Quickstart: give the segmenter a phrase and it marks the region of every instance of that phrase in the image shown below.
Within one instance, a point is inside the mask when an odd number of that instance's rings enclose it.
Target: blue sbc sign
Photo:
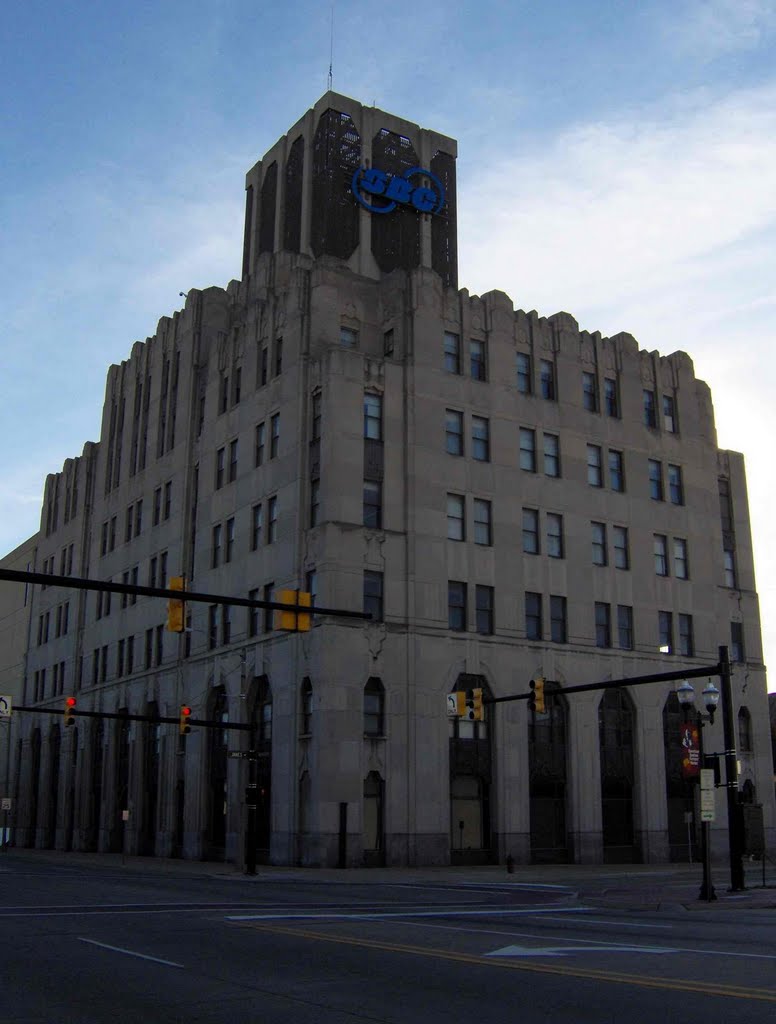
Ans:
[[[422,213],[434,214],[439,212],[444,204],[445,194],[444,186],[438,177],[426,169],[419,167],[414,167],[405,171],[403,175],[391,177],[384,171],[373,168],[358,168],[353,175],[351,185],[353,194],[358,202],[371,213],[384,214],[392,212],[398,204],[410,206]],[[387,202],[374,204],[372,197],[379,197]],[[423,178],[428,180],[430,186],[423,184]]]

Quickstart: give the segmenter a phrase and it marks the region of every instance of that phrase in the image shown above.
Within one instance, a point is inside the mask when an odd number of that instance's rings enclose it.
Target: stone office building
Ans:
[[[256,839],[262,858],[279,865],[440,864],[499,860],[660,861],[686,856],[693,787],[680,776],[679,712],[672,684],[564,695],[567,685],[715,663],[720,643],[731,648],[743,798],[762,803],[770,843],[775,835],[769,723],[743,457],[717,447],[711,396],[686,354],[641,351],[632,336],[587,334],[567,312],[545,318],[519,309],[500,291],[474,297],[457,286],[455,141],[329,91],[248,174],[242,280],[196,292],[108,375],[100,439],[47,479],[36,555],[42,571],[154,586],[181,574],[192,591],[264,600],[286,587],[309,590],[319,608],[369,611],[372,621],[317,614],[309,633],[280,633],[266,610],[188,603],[185,634],[165,630],[166,607],[159,599],[35,587],[25,674],[25,702],[55,709],[72,693],[80,710],[176,717],[185,702],[196,718],[224,723],[180,736],[177,725],[82,716],[67,730],[58,716],[26,714],[14,741],[18,844],[242,861],[246,834],[245,785],[252,770],[258,787]],[[521,702],[488,705],[482,723],[447,718],[446,694],[480,685],[490,698],[522,692],[538,673],[548,680],[547,711],[538,715]],[[230,758],[249,741],[229,723],[255,723],[257,760]],[[719,717],[706,742],[721,750]],[[724,847],[724,806],[714,840]]]

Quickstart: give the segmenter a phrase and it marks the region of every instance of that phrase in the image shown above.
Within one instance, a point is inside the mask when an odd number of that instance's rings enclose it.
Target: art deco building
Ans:
[[[743,458],[717,447],[711,396],[686,353],[643,352],[631,336],[588,333],[567,312],[545,317],[518,309],[502,291],[473,297],[457,283],[455,141],[329,91],[248,174],[242,280],[197,292],[108,375],[100,438],[47,480],[35,564],[44,571],[158,587],[180,574],[191,591],[269,601],[283,587],[311,591],[316,607],[371,612],[371,621],[318,613],[307,633],[279,632],[269,611],[189,602],[185,635],[167,632],[164,600],[35,587],[24,683],[26,704],[57,709],[73,693],[79,710],[175,717],[185,702],[197,718],[224,723],[180,737],[177,725],[85,716],[65,730],[61,717],[27,713],[17,724],[13,750],[17,797],[16,840],[20,844],[242,861],[246,835],[245,787],[252,769],[258,789],[256,839],[263,858],[280,865],[439,864],[496,860],[659,861],[686,857],[694,787],[681,777],[680,714],[672,683],[563,695],[569,685],[715,664],[720,644],[730,648],[743,799],[762,804],[771,846],[775,827],[768,710]],[[483,722],[446,717],[446,694],[481,686],[487,699],[522,693],[537,674],[549,681],[546,713],[529,712],[526,702],[487,704]],[[257,760],[228,756],[247,747],[247,735],[227,725],[255,722]],[[707,749],[723,749],[720,720],[706,733]],[[725,807],[720,799],[714,844],[724,847]]]

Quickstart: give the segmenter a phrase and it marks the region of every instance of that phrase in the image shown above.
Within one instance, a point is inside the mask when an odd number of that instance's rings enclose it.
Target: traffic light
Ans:
[[[182,736],[188,735],[191,731],[191,726],[189,723],[189,719],[191,715],[191,708],[186,705],[182,705],[180,709],[179,724],[179,734]]]
[[[543,677],[539,676],[530,681],[530,688],[532,692],[528,702],[529,709],[539,714],[545,713],[546,709],[544,692],[545,682]]]
[[[64,726],[67,727],[74,725],[75,719],[73,710],[77,703],[76,698],[72,696],[68,696],[65,700],[64,719]]]
[[[481,688],[474,688],[472,692],[472,698],[473,716],[474,720],[479,721],[483,720],[484,716],[483,699],[483,692]]]
[[[180,633],[184,631],[184,601],[176,599],[169,599],[168,604],[166,630]],[[170,577],[168,588],[171,590],[184,590],[185,577],[180,576]]]
[[[276,609],[274,616],[274,627],[281,630],[302,632],[309,631],[311,623],[311,613],[302,611]],[[301,606],[309,608],[312,604],[311,593],[294,590],[285,589],[279,591],[276,596],[278,603]]]

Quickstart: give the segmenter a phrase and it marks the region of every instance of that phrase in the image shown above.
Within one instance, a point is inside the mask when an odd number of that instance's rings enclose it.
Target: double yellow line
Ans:
[[[578,967],[571,965],[550,965],[498,957],[490,957],[448,950],[317,932],[304,929],[244,922],[243,926],[271,933],[392,952],[482,966],[496,967],[527,972],[575,977],[650,988],[763,1001],[776,1003],[776,989],[748,988],[733,985],[687,979],[660,977]]]

